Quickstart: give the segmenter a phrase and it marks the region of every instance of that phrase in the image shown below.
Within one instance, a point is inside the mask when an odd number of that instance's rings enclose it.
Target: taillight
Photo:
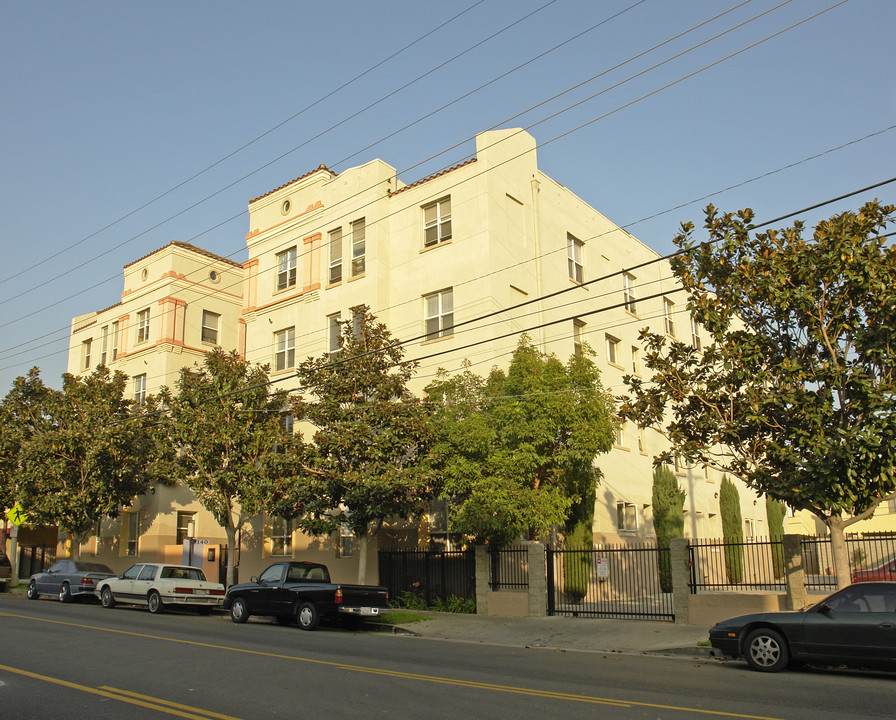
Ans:
[[[175,587],[174,592],[176,594],[193,594],[195,589],[187,587]]]
[[[223,589],[219,590],[210,590],[209,593],[211,595],[223,596],[225,593]]]
[[[343,596],[341,587],[336,589],[334,599],[335,603],[340,604],[342,603]]]
[[[80,585],[93,585],[94,583],[93,579],[92,579],[85,577],[80,580]]]

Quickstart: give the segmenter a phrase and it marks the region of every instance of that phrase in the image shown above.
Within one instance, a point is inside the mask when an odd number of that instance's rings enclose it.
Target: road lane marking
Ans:
[[[0,612],[0,617],[9,617],[61,625],[148,639],[251,655],[309,663],[355,672],[389,675],[393,677],[422,682],[428,682],[480,689],[488,691],[530,695],[547,699],[559,699],[576,702],[605,704],[626,707],[650,708],[746,720],[784,720],[780,718],[716,710],[606,698],[592,696],[557,693],[516,686],[494,685],[443,677],[422,675],[349,664],[247,649],[135,632],[16,614]]]
[[[224,715],[189,706],[169,702],[109,688],[95,688],[5,665],[0,665],[0,669],[15,674],[68,688],[135,705],[192,720],[207,720],[211,717],[221,720],[241,720],[237,718]]]

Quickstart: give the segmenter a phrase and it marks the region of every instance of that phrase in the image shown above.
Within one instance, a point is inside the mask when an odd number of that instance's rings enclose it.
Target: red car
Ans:
[[[885,560],[878,566],[872,569],[864,570],[857,570],[853,571],[852,583],[875,581],[889,581],[896,580],[896,555]]]

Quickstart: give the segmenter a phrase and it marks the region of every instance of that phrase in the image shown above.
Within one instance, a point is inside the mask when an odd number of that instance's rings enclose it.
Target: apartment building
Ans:
[[[242,264],[182,242],[175,242],[124,266],[124,285],[119,304],[72,319],[68,371],[73,374],[89,374],[100,364],[128,375],[128,393],[139,403],[165,385],[174,388],[181,369],[202,364],[204,354],[213,348],[235,349],[238,341],[238,323],[243,307],[242,291],[243,273]],[[95,555],[115,569],[125,569],[134,558],[180,561],[184,537],[192,532],[200,544],[216,548],[226,542],[224,533],[210,513],[203,509],[187,488],[158,486],[149,494],[136,498],[116,520],[104,519],[98,532],[86,540],[81,553]],[[217,550],[212,565],[219,560]]]

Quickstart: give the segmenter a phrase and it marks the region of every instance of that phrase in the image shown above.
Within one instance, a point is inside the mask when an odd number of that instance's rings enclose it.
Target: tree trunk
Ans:
[[[228,514],[227,521],[224,528],[226,533],[228,553],[227,552],[226,585],[227,589],[235,583],[234,576],[235,547],[236,543],[236,528],[229,513]]]
[[[832,554],[837,581],[838,588],[843,588],[847,586],[851,583],[851,576],[848,553],[846,545],[843,521],[839,516],[832,516],[825,519],[825,522],[830,530]]]
[[[365,531],[358,539],[358,555],[359,559],[358,576],[358,584],[362,585],[366,584],[366,577],[367,555],[369,534]]]
[[[81,533],[72,532],[70,535],[70,540],[72,545],[71,549],[71,553],[72,559],[76,560],[80,560]]]

